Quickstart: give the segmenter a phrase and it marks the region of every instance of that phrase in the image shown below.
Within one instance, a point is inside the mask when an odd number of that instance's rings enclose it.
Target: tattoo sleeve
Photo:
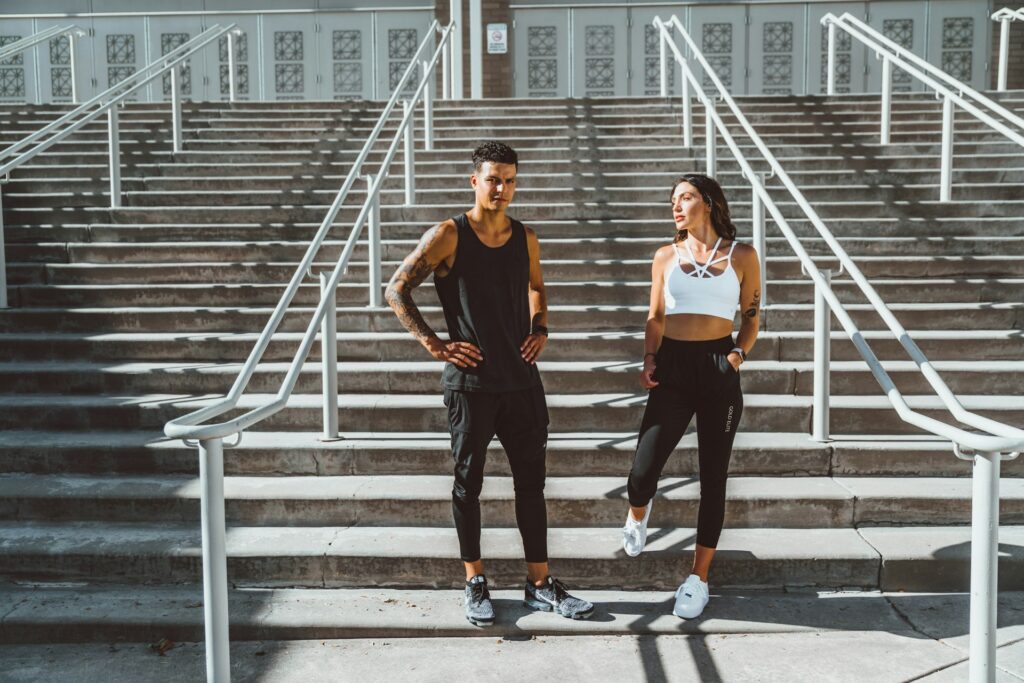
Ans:
[[[760,290],[755,290],[750,307],[744,311],[743,315],[747,318],[755,318],[758,314],[760,303]]]
[[[405,260],[392,277],[386,289],[385,297],[391,307],[404,327],[422,342],[437,335],[425,321],[412,298],[412,290],[423,282],[434,269],[427,260],[425,247],[436,234],[436,228],[429,230],[415,251]]]

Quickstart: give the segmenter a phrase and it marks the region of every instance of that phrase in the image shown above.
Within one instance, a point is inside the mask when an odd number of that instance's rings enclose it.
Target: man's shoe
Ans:
[[[643,550],[646,542],[648,521],[652,510],[653,500],[650,500],[646,506],[644,517],[641,521],[634,520],[631,512],[627,512],[627,519],[622,530],[623,538],[623,546],[626,554],[631,557],[637,557]]]
[[[594,610],[593,604],[584,600],[569,595],[565,586],[559,581],[548,576],[542,586],[536,587],[528,578],[525,589],[524,603],[529,609],[554,612],[564,617],[578,620],[590,618]]]
[[[495,616],[489,593],[485,576],[480,574],[473,577],[466,582],[464,597],[465,614],[468,621],[475,626],[487,626],[493,624]]]
[[[708,584],[700,579],[698,575],[692,574],[680,585],[676,592],[673,613],[677,616],[684,619],[692,619],[700,616],[709,600],[709,591]]]

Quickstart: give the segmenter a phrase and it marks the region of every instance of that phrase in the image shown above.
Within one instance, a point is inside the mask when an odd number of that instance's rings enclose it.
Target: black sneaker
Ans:
[[[576,598],[568,594],[566,587],[559,581],[548,576],[542,586],[536,588],[531,581],[527,580],[525,589],[524,604],[530,609],[542,611],[552,611],[565,617],[577,620],[587,619],[591,616],[594,610],[593,604],[584,600]]]
[[[468,621],[475,626],[487,626],[493,624],[495,616],[489,593],[485,576],[481,574],[473,577],[466,583],[464,598],[465,614]]]

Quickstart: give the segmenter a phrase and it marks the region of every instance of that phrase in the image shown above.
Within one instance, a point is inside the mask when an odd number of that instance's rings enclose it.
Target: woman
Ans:
[[[650,307],[647,321],[641,385],[650,392],[627,485],[630,508],[623,531],[625,553],[635,558],[643,550],[654,496],[663,467],[696,413],[701,494],[697,524],[696,549],[691,573],[677,591],[673,613],[682,618],[699,617],[708,601],[708,573],[723,525],[727,472],[733,441],[743,408],[739,370],[757,337],[760,299],[760,266],[755,248],[735,242],[736,232],[723,191],[716,181],[701,174],[687,174],[676,180],[669,195],[677,234],[673,243],[659,248],[653,259]],[[733,342],[733,321],[738,305],[742,310],[739,337]]]

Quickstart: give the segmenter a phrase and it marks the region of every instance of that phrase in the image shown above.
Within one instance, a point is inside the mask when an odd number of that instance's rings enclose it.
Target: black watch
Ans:
[[[736,353],[741,357],[741,362],[745,362],[747,354],[742,347],[737,346],[731,349],[730,353]]]
[[[531,334],[536,335],[542,335],[546,337],[548,336],[548,328],[543,325],[534,325],[532,329]]]

